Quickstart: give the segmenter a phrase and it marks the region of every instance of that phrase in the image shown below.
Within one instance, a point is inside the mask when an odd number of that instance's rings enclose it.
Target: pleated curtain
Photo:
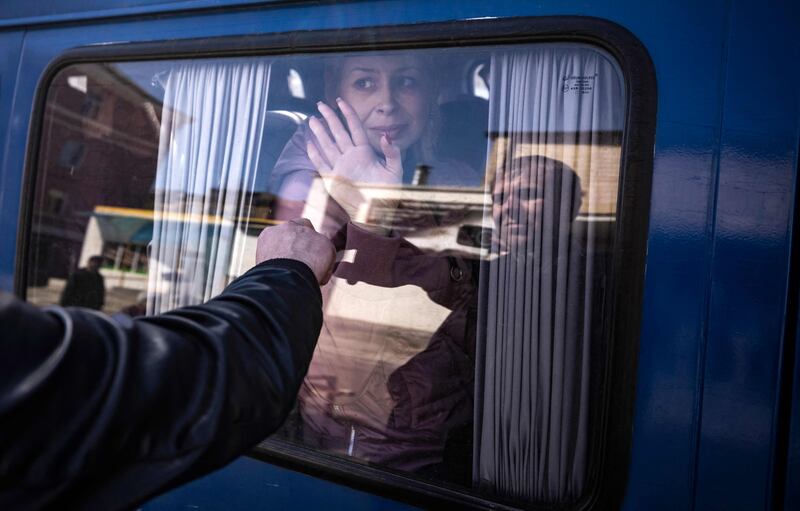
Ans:
[[[190,60],[176,64],[166,80],[154,198],[154,229],[150,252],[147,310],[149,315],[181,306],[202,302],[219,293],[231,279],[253,264],[235,246],[236,233],[246,229],[266,116],[270,63],[264,59]]]
[[[473,476],[475,485],[487,492],[535,503],[566,503],[579,497],[587,484],[593,409],[590,386],[594,384],[591,355],[599,336],[592,312],[598,297],[595,255],[597,251],[596,223],[590,212],[602,210],[600,202],[611,200],[596,191],[610,178],[597,172],[620,163],[599,161],[612,133],[620,134],[624,117],[624,87],[618,68],[606,54],[585,45],[550,44],[531,49],[496,54],[492,59],[490,87],[488,182],[493,201],[490,223],[495,233],[488,261],[481,266]]]

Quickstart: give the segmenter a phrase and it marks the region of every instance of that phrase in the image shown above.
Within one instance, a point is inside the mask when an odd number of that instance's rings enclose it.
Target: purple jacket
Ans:
[[[466,263],[455,258],[426,253],[397,235],[378,236],[351,224],[347,215],[329,196],[325,202],[321,231],[331,237],[344,256],[329,284],[322,289],[324,320],[316,351],[299,395],[300,439],[305,445],[402,470],[414,471],[440,463],[449,431],[472,420],[475,320],[469,313],[474,308],[475,286]],[[278,192],[277,218],[298,217],[309,203],[309,190],[317,173],[304,151],[308,140],[314,142],[306,125],[300,128],[286,146],[271,175],[272,188]],[[428,185],[476,185],[481,177],[467,166],[456,162],[433,162]],[[433,225],[433,218],[426,219],[427,226]]]
[[[303,441],[318,448],[399,469],[413,471],[440,463],[449,430],[471,421],[474,365],[474,317],[470,317],[475,295],[469,271],[462,261],[425,253],[401,238],[375,236],[349,223],[345,250],[356,250],[354,260],[339,264],[330,283],[323,288],[324,321],[317,347],[299,396]]]

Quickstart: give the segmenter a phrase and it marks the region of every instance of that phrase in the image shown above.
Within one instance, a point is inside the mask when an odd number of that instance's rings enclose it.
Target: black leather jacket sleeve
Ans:
[[[138,319],[125,316],[109,317],[88,309],[62,308],[39,309],[6,295],[0,295],[0,509],[35,509],[53,506],[63,509],[125,509],[148,497],[224,465],[278,428],[291,408],[314,349],[322,323],[321,294],[310,268],[296,261],[274,260],[257,266],[231,284],[219,296],[202,305],[182,308],[162,315]]]

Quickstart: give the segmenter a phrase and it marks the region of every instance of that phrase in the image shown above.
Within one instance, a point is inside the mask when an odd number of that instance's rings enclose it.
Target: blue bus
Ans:
[[[307,509],[800,510],[800,209],[797,204],[800,136],[800,3],[786,1],[660,2],[347,0],[339,2],[292,0],[51,0],[0,3],[0,288],[38,304],[76,304],[137,316],[205,301],[253,264],[257,234],[266,226],[304,215],[336,244],[338,264],[323,292],[325,323],[297,401],[283,427],[230,466],[147,502],[141,509]],[[101,290],[80,281],[85,271],[100,273]]]

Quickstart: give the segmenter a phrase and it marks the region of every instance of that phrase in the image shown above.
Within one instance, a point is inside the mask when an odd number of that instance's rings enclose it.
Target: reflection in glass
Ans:
[[[194,61],[176,65],[166,80],[159,147],[160,151],[155,179],[154,226],[148,287],[148,313],[159,313],[181,306],[203,302],[220,293],[234,275],[242,273],[251,265],[252,255],[245,268],[243,246],[236,243],[239,232],[248,230],[250,220],[244,215],[250,209],[266,115],[270,65],[262,59],[222,61]]]
[[[141,315],[208,300],[253,263],[257,235],[263,227],[303,215],[335,242],[339,261],[330,283],[322,289],[325,322],[295,409],[276,439],[423,478],[460,484],[480,492],[534,502],[566,502],[580,497],[592,473],[591,447],[600,411],[607,339],[604,328],[605,292],[616,216],[624,90],[618,68],[603,52],[582,44],[549,44],[521,47],[447,49],[247,58],[70,65],[53,78],[46,102],[28,266],[28,299],[37,303],[98,306],[105,311]],[[93,291],[75,279],[98,266]],[[103,301],[97,305],[98,282],[102,282]]]
[[[487,172],[493,193],[492,217],[495,234],[488,260],[481,268],[481,336],[476,394],[476,459],[472,469],[475,481],[483,490],[535,502],[569,502],[582,495],[590,470],[589,448],[602,374],[596,365],[604,353],[602,321],[605,282],[615,211],[623,106],[622,80],[616,68],[604,54],[572,45],[555,45],[528,51],[512,51],[492,57],[491,97],[489,122],[492,144]]]

